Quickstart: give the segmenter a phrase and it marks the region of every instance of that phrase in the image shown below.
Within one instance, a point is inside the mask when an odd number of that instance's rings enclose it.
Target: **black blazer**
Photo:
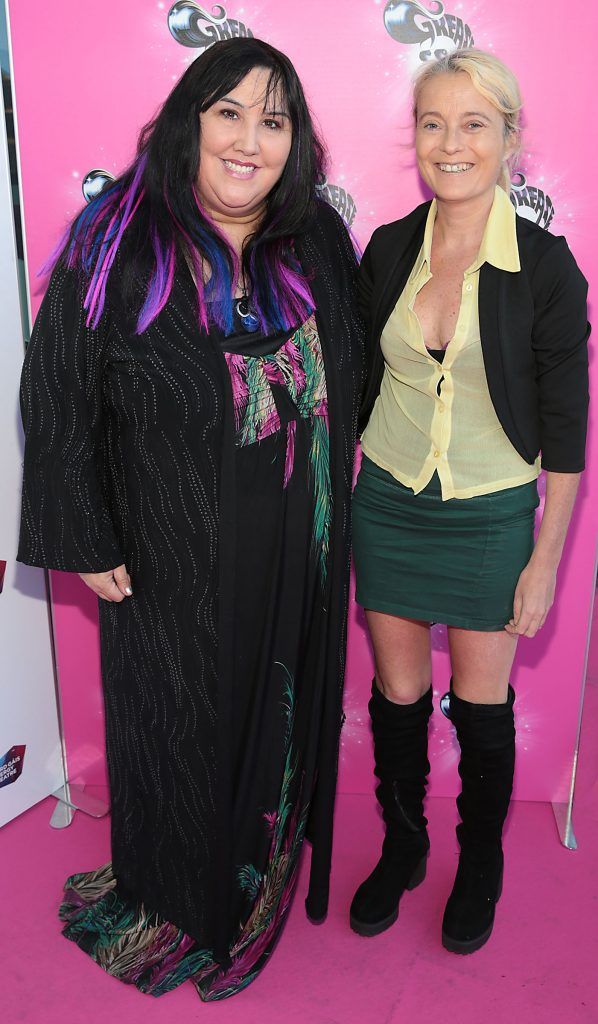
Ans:
[[[482,351],[491,400],[506,435],[524,460],[532,465],[541,449],[543,470],[559,472],[579,472],[584,469],[588,400],[587,340],[590,332],[586,307],[587,285],[562,235],[558,237],[517,216],[517,238],[521,268],[517,273],[502,271],[485,262],[480,271],[479,292],[479,316]],[[409,277],[422,244],[430,202],[418,206],[407,217],[376,229],[365,251],[358,278],[360,306],[368,328],[367,373],[360,414],[360,432],[365,429],[381,386],[384,364],[380,343],[381,333]]]

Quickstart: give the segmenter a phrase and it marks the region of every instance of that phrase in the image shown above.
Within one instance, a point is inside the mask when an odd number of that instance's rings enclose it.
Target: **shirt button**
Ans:
[[[440,452],[437,450],[434,451],[434,456],[435,458],[439,458],[440,456]]]
[[[470,283],[469,282],[466,286],[466,291],[471,292],[473,289],[473,285]]]
[[[443,404],[441,404],[443,403],[439,404],[439,412],[441,413],[443,412],[445,408]]]

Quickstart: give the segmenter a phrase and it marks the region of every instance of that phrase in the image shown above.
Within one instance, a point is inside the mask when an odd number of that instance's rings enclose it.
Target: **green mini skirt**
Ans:
[[[500,631],[512,617],[514,594],[518,578],[533,552],[535,511],[539,502],[536,481],[472,498],[442,500],[440,481],[436,473],[426,488],[416,495],[364,455],[353,497],[353,552],[356,580],[356,601],[365,608],[414,619],[440,623],[478,631]]]

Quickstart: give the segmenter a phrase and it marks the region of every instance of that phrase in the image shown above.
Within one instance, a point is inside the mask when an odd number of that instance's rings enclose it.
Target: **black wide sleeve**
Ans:
[[[109,328],[104,322],[95,329],[86,327],[80,282],[75,272],[59,267],[54,271],[38,315],[26,354],[21,381],[20,401],[25,437],[24,469],[20,534],[17,560],[30,565],[76,572],[102,572],[119,566],[123,561],[103,494],[102,467],[102,415],[101,382],[104,352]]]
[[[584,469],[589,395],[588,390],[588,360],[587,345],[590,329],[587,319],[587,283],[580,271],[563,237],[559,237],[543,256],[536,268],[533,284],[534,300],[534,323],[532,337],[539,395],[540,439],[543,469],[547,471],[579,473]]]

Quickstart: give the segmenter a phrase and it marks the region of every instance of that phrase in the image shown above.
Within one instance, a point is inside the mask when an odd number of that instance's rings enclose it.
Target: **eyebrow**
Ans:
[[[488,122],[488,116],[480,112],[474,111],[470,111],[465,113],[461,116],[468,117],[473,117],[473,116],[482,118]],[[437,111],[426,111],[417,117],[419,121],[422,117],[430,116],[434,116],[438,117],[442,119],[443,115]]]
[[[218,102],[228,103],[243,109],[249,109],[244,104],[229,97],[222,97]],[[290,119],[290,115],[284,111],[270,110],[265,110],[262,112],[270,116],[276,116],[288,118]],[[256,103],[252,106],[258,105]]]

